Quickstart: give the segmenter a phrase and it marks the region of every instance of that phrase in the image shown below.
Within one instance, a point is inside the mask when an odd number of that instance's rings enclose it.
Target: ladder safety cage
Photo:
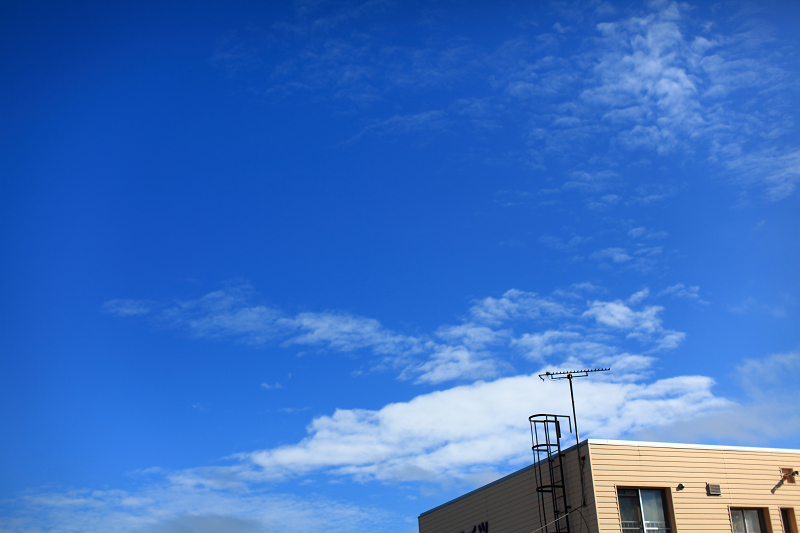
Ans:
[[[546,533],[570,533],[569,513],[571,508],[567,499],[567,481],[564,469],[564,463],[565,455],[562,450],[561,445],[562,436],[561,427],[565,418],[568,424],[569,432],[572,433],[572,425],[571,418],[566,415],[544,414],[536,414],[529,417],[531,433],[538,508],[540,523],[544,525],[536,531],[542,530]],[[551,516],[553,521],[548,521]]]

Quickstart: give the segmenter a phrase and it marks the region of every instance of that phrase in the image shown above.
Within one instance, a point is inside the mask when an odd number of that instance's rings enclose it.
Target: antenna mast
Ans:
[[[552,372],[548,371],[538,375],[543,382],[546,377],[551,380],[569,379],[571,401],[572,405],[573,419],[575,427],[576,443],[576,453],[578,456],[578,463],[580,472],[582,491],[582,506],[586,507],[586,502],[583,471],[583,464],[580,458],[579,447],[580,442],[579,438],[578,427],[574,397],[573,386],[572,382],[573,378],[582,377],[587,377],[589,373],[598,372],[610,371],[610,368],[600,368],[596,369],[590,369]]]

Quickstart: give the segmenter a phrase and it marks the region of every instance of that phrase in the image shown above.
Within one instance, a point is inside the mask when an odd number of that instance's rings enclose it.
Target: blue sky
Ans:
[[[797,382],[800,377],[800,141],[797,132],[799,3],[400,2],[220,3],[6,3],[1,9],[2,72],[2,243],[0,397],[0,532],[416,531],[416,515],[530,462],[527,416],[536,412],[570,412],[567,384],[539,381],[543,370],[609,366],[613,371],[575,383],[582,437],[794,447],[800,434]]]

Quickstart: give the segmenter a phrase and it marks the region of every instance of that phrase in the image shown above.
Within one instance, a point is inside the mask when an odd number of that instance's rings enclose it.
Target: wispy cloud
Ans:
[[[406,134],[419,131],[426,131],[434,129],[444,129],[447,124],[447,118],[445,113],[441,110],[431,110],[407,115],[397,115],[379,121],[366,127],[347,142],[353,142],[365,135],[370,134]]]
[[[150,313],[154,310],[155,306],[153,302],[142,300],[134,300],[116,299],[105,302],[102,307],[102,311],[105,313],[123,317],[130,316],[146,315]]]
[[[616,348],[607,344],[608,338],[601,335],[588,335],[574,331],[554,330],[549,330],[541,333],[525,333],[520,338],[513,341],[514,345],[522,349],[526,357],[536,360],[543,361],[551,358],[555,355],[559,355],[567,359],[580,360],[598,360],[617,352]],[[591,340],[593,337],[600,341]]]
[[[659,292],[657,296],[669,295],[680,298],[685,298],[696,301],[702,304],[707,304],[710,303],[700,298],[699,293],[699,286],[686,286],[681,283],[666,288]]]
[[[649,239],[655,239],[667,237],[667,232],[663,231],[652,231],[643,226],[641,226],[630,229],[627,234],[634,239],[642,238],[643,237]]]
[[[633,258],[625,248],[613,247],[612,248],[608,248],[595,252],[591,255],[592,259],[601,260],[609,259],[615,263],[624,263],[632,260]]]
[[[578,284],[548,296],[512,289],[497,297],[488,297],[474,301],[460,323],[442,325],[430,334],[404,334],[385,327],[378,320],[337,311],[290,313],[255,302],[256,294],[249,285],[233,284],[194,299],[149,305],[148,318],[158,326],[179,329],[198,339],[230,340],[254,346],[270,343],[286,347],[299,345],[312,348],[321,353],[370,354],[372,370],[395,369],[399,378],[432,385],[448,381],[485,379],[514,374],[517,359],[553,362],[579,357],[586,361],[642,350],[650,351],[677,347],[684,338],[683,333],[663,328],[659,315],[663,307],[649,306],[637,309],[649,293],[645,288],[627,300],[576,302],[584,293],[598,291],[592,284]],[[279,384],[263,383],[263,388],[280,388]],[[137,301],[127,301],[126,306],[138,308]],[[116,313],[127,318],[137,314]]]
[[[768,199],[775,201],[780,200],[790,195],[795,189],[800,179],[800,150],[790,151],[782,150],[774,147],[764,148],[754,152],[747,152],[738,144],[732,144],[725,147],[720,147],[719,151],[727,156],[724,160],[724,165],[736,178],[740,182],[746,185],[760,184],[766,188]]]
[[[478,301],[470,308],[469,315],[475,322],[490,325],[498,325],[504,322],[516,319],[551,319],[570,316],[575,312],[564,304],[552,298],[542,297],[534,293],[512,289],[504,293],[501,298],[487,297]]]
[[[741,303],[732,307],[731,311],[738,314],[745,314],[755,311],[766,312],[777,318],[786,318],[787,312],[785,305],[772,305],[761,302],[750,296]]]
[[[588,258],[596,262],[601,269],[610,269],[633,270],[641,274],[646,274],[659,266],[659,259],[664,250],[664,246],[648,246],[642,241],[636,241],[643,237],[650,239],[660,238],[666,236],[666,232],[649,232],[643,227],[637,227],[628,231],[627,235],[631,239],[623,239],[624,246],[611,246],[590,252],[587,248],[587,244],[605,240],[607,244],[611,244],[608,234],[595,236],[583,236],[574,234],[574,230],[565,227],[564,232],[573,235],[563,237],[548,235],[542,235],[538,241],[549,248],[570,254],[573,261],[581,261],[585,258],[582,254],[588,253]],[[595,203],[601,206],[594,209],[601,209],[609,205],[601,200],[600,204],[591,199],[588,204]]]
[[[330,528],[340,531],[387,530],[393,517],[382,509],[363,507],[320,497],[299,498],[291,495],[266,492],[255,487],[245,491],[213,490],[201,487],[193,487],[165,482],[160,482],[134,490],[107,490],[53,489],[28,491],[17,498],[5,500],[2,506],[16,511],[13,518],[0,517],[0,529],[19,533],[80,531],[87,533],[174,533],[188,531],[203,533],[260,533],[277,529],[304,532],[314,532]]]
[[[467,379],[471,380],[495,376],[499,374],[501,363],[492,357],[484,354],[474,352],[462,346],[442,346],[437,350],[423,363],[410,370],[420,373],[417,383],[425,383],[436,384],[457,379]]]
[[[643,273],[652,270],[656,265],[656,259],[663,251],[663,247],[658,246],[654,247],[649,247],[641,246],[635,249],[631,249],[620,247],[611,247],[593,252],[590,256],[591,259],[598,261],[601,267],[608,268],[613,265],[633,269]]]
[[[523,132],[516,154],[526,152],[530,164],[542,170],[557,160],[568,165],[560,187],[591,193],[613,189],[624,205],[651,202],[664,197],[664,192],[641,194],[633,192],[644,181],[619,166],[626,154],[642,152],[651,158],[680,155],[685,161],[708,163],[717,175],[748,187],[756,187],[772,202],[792,194],[800,178],[799,154],[792,140],[796,132],[792,106],[783,95],[797,84],[796,70],[769,34],[769,28],[731,17],[725,25],[706,25],[692,6],[675,2],[652,3],[647,9],[633,8],[626,13],[608,9],[575,8],[560,11],[564,19],[545,29],[530,27],[503,41],[489,43],[462,36],[443,38],[434,15],[429,10],[403,20],[415,25],[416,40],[400,39],[401,32],[380,30],[394,27],[396,4],[370,1],[337,6],[323,4],[296,10],[295,18],[262,31],[235,32],[220,39],[212,62],[231,75],[257,68],[267,71],[265,92],[284,94],[307,90],[316,96],[375,110],[373,120],[349,140],[356,141],[369,134],[397,134],[448,129],[454,135],[465,128],[496,128],[510,125]],[[436,106],[423,108],[401,96],[410,93],[435,97]],[[565,39],[563,33],[579,30],[585,35]],[[601,207],[605,202],[588,203],[589,207]],[[394,105],[371,107],[386,101]]]
[[[574,235],[568,239],[562,239],[562,238],[549,235],[544,235],[539,238],[539,242],[553,249],[563,251],[573,251],[577,246],[590,240],[591,238]]]

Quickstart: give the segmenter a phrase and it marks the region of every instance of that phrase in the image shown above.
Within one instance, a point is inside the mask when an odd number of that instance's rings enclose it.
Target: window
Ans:
[[[781,519],[784,533],[797,533],[797,528],[795,516],[793,508],[781,508]]]
[[[618,489],[620,515],[623,533],[670,533],[670,528],[665,496],[663,489]]]
[[[731,514],[733,533],[767,533],[764,520],[763,509],[732,509],[730,510]]]

